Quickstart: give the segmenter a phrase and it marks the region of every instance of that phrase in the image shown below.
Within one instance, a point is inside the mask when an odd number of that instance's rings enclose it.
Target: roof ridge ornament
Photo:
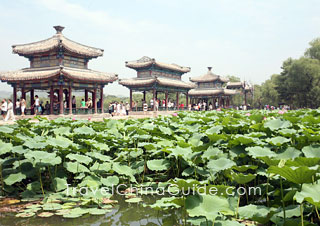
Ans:
[[[211,65],[210,67],[207,67],[209,72],[210,70],[211,72],[212,68]]]
[[[65,27],[58,25],[57,26],[53,26],[56,31],[56,34],[62,34],[62,32]]]

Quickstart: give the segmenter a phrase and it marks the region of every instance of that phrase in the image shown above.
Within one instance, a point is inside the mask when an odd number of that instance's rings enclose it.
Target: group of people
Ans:
[[[1,103],[1,114],[3,118],[4,121],[13,120],[14,122],[15,118],[15,113],[14,113],[16,110],[16,113],[24,115],[26,107],[26,103],[25,99],[22,98],[21,100],[19,99],[18,98],[15,104],[15,108],[14,110],[14,105],[11,99],[3,99]]]
[[[122,116],[127,115],[129,114],[130,106],[128,102],[124,103],[125,102],[113,102],[109,104],[109,109],[108,107],[109,113],[112,116]]]

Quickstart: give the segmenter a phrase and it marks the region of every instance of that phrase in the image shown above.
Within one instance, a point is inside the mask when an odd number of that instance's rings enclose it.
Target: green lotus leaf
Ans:
[[[14,131],[14,129],[7,126],[3,126],[3,124],[0,128],[0,133],[8,134],[12,134]]]
[[[278,136],[276,137],[266,139],[267,142],[273,145],[280,146],[284,144],[285,143],[291,142],[290,141],[290,139]]]
[[[1,141],[0,142],[0,155],[7,154],[5,153],[10,153],[12,151],[13,147],[14,146],[10,143],[5,143]]]
[[[53,179],[53,184],[56,192],[57,191],[61,191],[66,189],[67,187],[67,180],[65,178],[61,178],[57,177]]]
[[[54,134],[57,135],[64,135],[68,136],[70,133],[71,128],[69,127],[58,127],[60,128],[53,129]]]
[[[234,180],[239,184],[244,184],[248,183],[256,178],[256,175],[250,174],[245,175],[241,173],[237,174],[233,173],[235,174],[232,174],[232,176],[233,180]]]
[[[15,183],[20,182],[25,179],[26,179],[26,175],[19,172],[20,173],[11,174],[7,177],[4,180],[5,184],[6,184],[10,186],[14,184]]]
[[[303,184],[300,192],[296,192],[294,199],[299,203],[306,201],[320,208],[320,195],[319,197],[320,184]]]
[[[42,205],[43,210],[47,211],[52,210],[58,210],[62,208],[62,205],[58,203],[46,203]]]
[[[211,146],[203,153],[202,158],[211,159],[221,155],[222,154],[224,153],[218,148],[215,148]]]
[[[106,186],[111,187],[115,185],[118,185],[120,180],[119,179],[117,176],[109,176],[106,178],[101,178],[101,183]]]
[[[108,212],[110,212],[110,210],[104,209],[93,208],[90,208],[86,210],[88,211],[90,215],[103,215],[107,213]]]
[[[233,166],[232,169],[234,169],[238,171],[239,172],[244,172],[248,170],[254,170],[258,168],[258,166],[254,165],[244,165],[240,166]]]
[[[55,152],[51,153],[46,151],[29,151],[24,154],[26,158],[30,160],[35,162],[36,163],[52,165],[56,165],[61,163],[61,159],[58,155],[57,157]]]
[[[156,171],[160,171],[167,170],[170,166],[170,161],[163,159],[154,159],[156,160],[151,160],[147,161],[147,167],[151,170]]]
[[[69,154],[65,157],[71,160],[75,160],[76,162],[85,163],[83,164],[88,165],[91,161],[92,163],[92,158],[89,157],[84,155],[69,153],[71,154]]]
[[[272,173],[277,174],[283,177],[287,180],[296,184],[311,183],[313,179],[313,177],[316,173],[318,171],[309,169],[309,167],[305,166],[298,167],[294,167],[284,166],[281,168],[277,166],[270,166],[268,170],[269,173]]]
[[[112,169],[116,172],[121,175],[125,175],[130,177],[130,179],[132,182],[136,182],[136,180],[134,176],[134,171],[129,167],[125,165],[122,165],[118,163],[114,163],[112,167]]]
[[[15,215],[17,217],[26,218],[31,217],[35,215],[35,212],[22,212]]]
[[[206,134],[218,134],[223,130],[223,126],[219,125],[215,126],[213,126],[210,128],[206,130]]]
[[[47,143],[45,142],[40,142],[36,140],[30,139],[26,141],[25,142],[23,145],[31,149],[44,149],[47,145]]]
[[[206,195],[197,195],[195,196],[188,196],[186,199],[186,209],[190,217],[198,217],[203,216],[210,220],[214,221],[219,214],[229,215],[233,215],[234,214],[232,210],[230,209],[228,199],[224,198],[225,197]]]
[[[276,155],[275,153],[270,150],[271,149],[264,147],[256,146],[254,147],[248,147],[245,149],[248,153],[248,154],[254,158],[263,157],[275,157]]]
[[[189,159],[189,158],[192,153],[192,151],[191,147],[186,148],[182,148],[178,146],[169,150],[171,150],[171,155],[175,156],[176,158],[181,157],[183,157],[185,159]]]
[[[88,168],[80,163],[74,162],[64,162],[64,164],[63,164],[66,169],[70,172],[75,174],[76,173],[81,173],[88,172],[88,173],[90,172]]]
[[[267,128],[268,128],[272,131],[278,130],[280,129],[284,129],[290,127],[292,124],[288,121],[280,119],[272,119],[274,120],[270,120],[264,123],[264,127]]]
[[[67,213],[63,214],[63,217],[66,218],[77,218],[82,216],[83,215],[88,213],[89,212],[85,209],[79,208],[80,207],[72,209]]]
[[[294,159],[300,156],[301,152],[298,150],[292,147],[287,147],[285,151],[281,152],[276,154],[275,159],[279,159],[279,160],[283,159],[286,160],[290,159]]]
[[[172,135],[173,132],[172,131],[170,128],[162,126],[160,126],[158,127],[163,134],[168,135]]]
[[[287,160],[286,163],[287,166],[292,166],[296,167],[305,166],[311,167],[314,166],[318,166],[320,163],[320,158],[310,158],[302,157],[298,157],[292,160]]]
[[[90,168],[91,171],[103,171],[107,172],[111,170],[111,168],[112,164],[107,162],[100,164],[102,163],[95,162],[94,165],[93,164]]]
[[[238,212],[241,219],[250,219],[264,224],[268,222],[271,217],[272,217],[276,210],[275,208],[270,208],[265,206],[259,205],[255,205],[251,204],[245,206],[239,207]]]
[[[320,145],[311,145],[309,146],[305,146],[302,150],[303,154],[304,152],[305,157],[310,158],[320,158]]]
[[[72,131],[76,134],[87,135],[94,135],[96,133],[91,127],[84,126],[82,127],[76,128]]]
[[[55,137],[57,138],[49,137],[46,142],[48,143],[47,144],[51,146],[60,148],[64,148],[64,149],[69,147],[69,146],[73,144],[73,142],[67,138],[59,136]]]
[[[228,169],[236,165],[237,164],[233,161],[223,157],[216,160],[210,160],[207,165],[207,167],[211,170],[215,172],[220,172],[220,171]]]

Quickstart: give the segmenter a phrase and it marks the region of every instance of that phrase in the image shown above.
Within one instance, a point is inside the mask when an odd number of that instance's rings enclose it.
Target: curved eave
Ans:
[[[29,68],[15,71],[0,73],[0,80],[4,82],[13,82],[26,81],[43,80],[47,79],[52,78],[61,74],[70,79],[83,81],[92,82],[112,83],[118,79],[118,75],[114,74],[101,72],[85,69],[78,69],[66,67],[52,67],[50,68],[35,68],[37,69]]]
[[[198,77],[190,78],[190,81],[195,82],[201,83],[208,82],[221,81],[219,82],[225,83],[229,81],[227,78],[225,78],[218,76],[212,76],[208,77],[210,76],[204,77],[206,76],[202,76]]]
[[[161,86],[175,87],[180,88],[191,89],[195,87],[195,85],[191,83],[187,83],[183,81],[174,79],[170,79],[161,77],[156,77],[158,78],[147,78],[139,79],[141,78],[123,79],[119,80],[119,84],[130,88],[143,87],[149,87],[153,85],[153,84],[157,84]]]
[[[49,52],[58,48],[61,43],[62,48],[63,48],[72,53],[83,56],[93,58],[98,57],[103,55],[103,49],[96,48],[81,44],[77,42],[71,40],[65,37],[61,34],[57,34],[52,37],[48,39],[43,40],[36,42],[25,44],[18,45],[14,45],[12,46],[13,52],[14,53],[21,55],[21,56],[30,57],[37,54],[44,54]]]
[[[209,96],[226,95],[235,95],[237,92],[235,90],[221,89],[192,89],[187,93],[191,96]]]
[[[126,62],[126,67],[137,70],[144,68],[149,67],[153,65],[159,68],[167,69],[168,70],[175,71],[181,73],[186,73],[191,71],[191,68],[187,67],[183,67],[178,65],[173,64],[159,63],[161,62],[151,61],[145,62],[129,61],[131,62]]]

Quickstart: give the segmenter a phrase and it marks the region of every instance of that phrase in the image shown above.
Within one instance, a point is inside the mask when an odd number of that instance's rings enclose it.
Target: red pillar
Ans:
[[[188,104],[189,106],[189,100],[188,91],[186,94],[186,109],[189,109]]]
[[[60,106],[59,113],[62,115],[64,113],[64,109],[63,98],[63,88],[61,84],[59,87],[59,106],[60,104],[59,108]]]
[[[176,105],[178,111],[179,109],[179,92],[177,92],[176,95]]]
[[[155,100],[156,102],[155,98],[156,100],[156,91],[157,90],[153,89],[153,111],[155,111],[155,107],[156,105]]]
[[[30,103],[32,107],[34,104],[34,90],[32,90],[34,89],[30,90]],[[34,112],[34,108],[32,108],[31,113],[33,116]]]
[[[104,101],[103,90],[104,86],[101,86],[100,91],[100,101],[101,107],[100,105],[101,109],[101,112],[103,115],[104,111]]]
[[[50,89],[50,114],[53,114],[53,106],[54,102],[53,104],[54,100],[54,93],[53,86],[51,86]]]
[[[14,85],[13,90],[13,110],[16,115],[16,108],[17,94],[17,90],[16,85]]]
[[[85,102],[89,101],[88,100],[88,90],[85,89]]]
[[[168,91],[166,91],[165,94],[165,103],[166,111],[168,111]]]
[[[130,111],[132,111],[132,89],[130,89],[130,101],[129,99],[130,103]]]
[[[72,88],[73,87],[69,86],[69,92],[68,90],[69,95],[68,95],[69,109],[69,114],[72,114]]]
[[[25,91],[24,87],[22,87],[21,96],[21,98],[25,99],[26,97]]]
[[[143,100],[146,101],[146,91],[143,91]]]
[[[97,114],[97,104],[96,97],[97,89],[95,88],[93,92],[92,98],[93,100],[94,110],[94,114]]]

